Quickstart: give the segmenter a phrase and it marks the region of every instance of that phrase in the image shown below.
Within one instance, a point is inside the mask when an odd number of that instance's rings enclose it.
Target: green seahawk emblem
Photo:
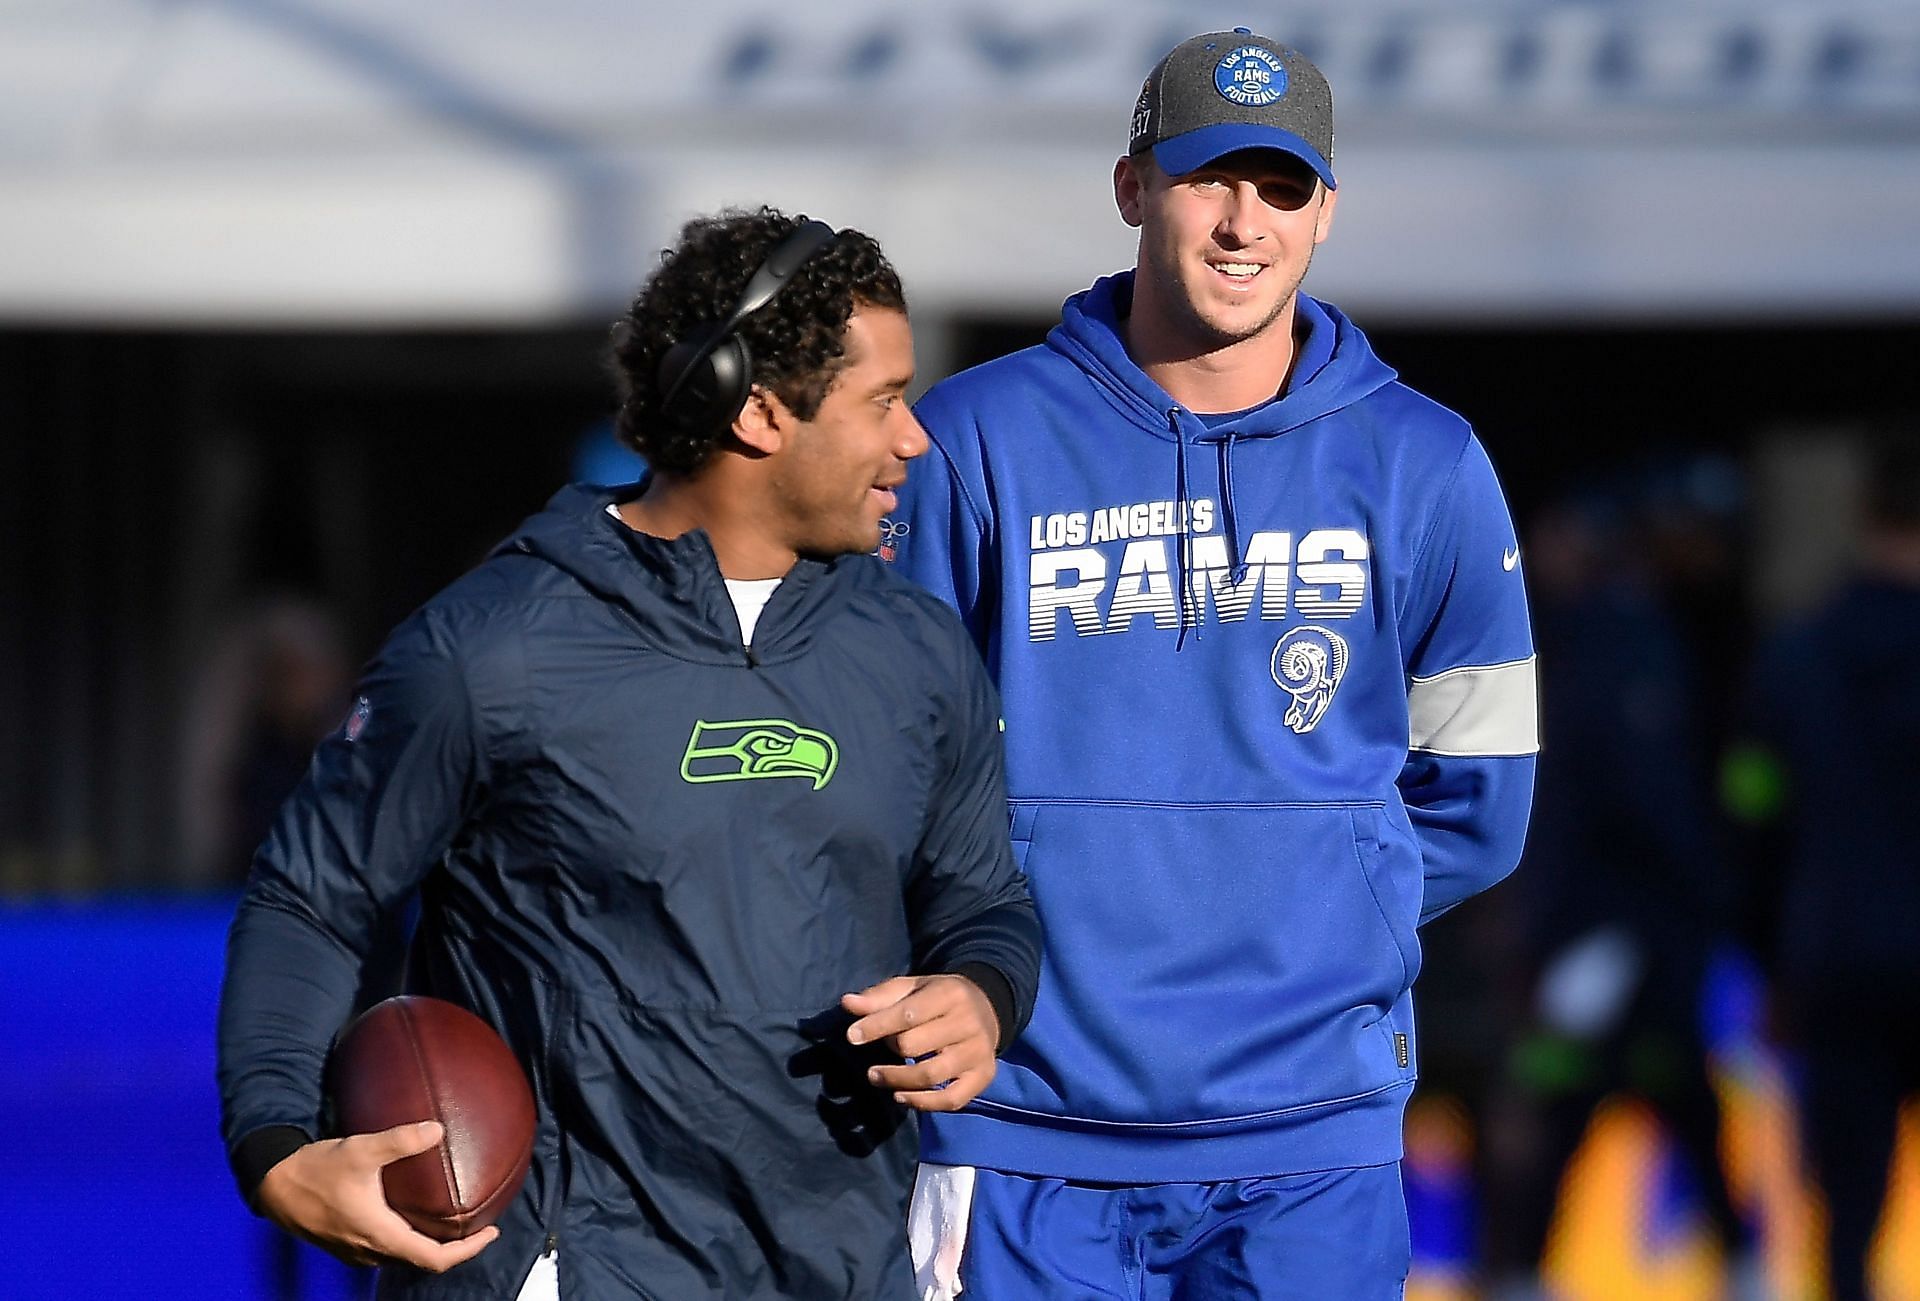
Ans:
[[[828,784],[838,764],[838,745],[828,734],[781,719],[757,719],[734,721],[696,721],[679,770],[689,784],[771,778],[796,777],[809,779],[816,791]]]

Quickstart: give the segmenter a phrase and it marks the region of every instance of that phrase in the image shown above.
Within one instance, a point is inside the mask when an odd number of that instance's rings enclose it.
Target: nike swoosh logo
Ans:
[[[1503,569],[1511,572],[1516,566],[1519,559],[1519,551],[1517,547],[1512,549],[1503,551],[1502,559]]]

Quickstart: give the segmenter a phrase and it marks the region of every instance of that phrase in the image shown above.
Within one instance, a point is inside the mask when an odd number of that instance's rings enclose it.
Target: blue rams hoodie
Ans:
[[[1032,1022],[987,1093],[964,1113],[923,1123],[923,1159],[1088,1180],[1144,1182],[1228,1179],[1388,1162],[1400,1156],[1400,1115],[1416,1074],[1410,989],[1421,962],[1416,926],[1502,878],[1520,856],[1537,746],[1534,669],[1515,534],[1486,454],[1461,418],[1401,385],[1341,313],[1301,295],[1302,344],[1288,391],[1247,413],[1204,417],[1183,409],[1128,358],[1118,326],[1132,299],[1129,273],[1072,298],[1047,342],[936,385],[916,409],[935,446],[905,492],[880,554],[955,605],[980,644],[1004,697],[1011,827],[1047,936],[1040,997]]]

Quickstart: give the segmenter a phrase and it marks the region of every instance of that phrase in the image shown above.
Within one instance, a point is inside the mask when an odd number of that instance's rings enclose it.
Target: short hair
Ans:
[[[657,471],[684,474],[700,468],[727,435],[726,429],[683,429],[659,419],[665,389],[659,377],[660,363],[672,346],[723,320],[740,298],[749,279],[778,244],[807,220],[764,206],[756,211],[733,209],[689,221],[612,332],[609,362],[621,403],[616,420],[616,433]],[[745,341],[752,356],[752,384],[775,393],[800,419],[812,419],[845,362],[844,331],[858,306],[906,311],[905,297],[897,274],[872,238],[849,228],[814,252],[768,305],[749,316],[733,333]]]

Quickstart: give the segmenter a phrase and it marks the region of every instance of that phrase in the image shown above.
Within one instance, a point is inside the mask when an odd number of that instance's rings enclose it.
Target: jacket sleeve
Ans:
[[[1434,514],[1411,575],[1401,619],[1403,645],[1408,646],[1409,755],[1397,783],[1422,851],[1424,869],[1423,924],[1507,876],[1519,860],[1528,820],[1539,739],[1535,664],[1515,532],[1491,464],[1477,439],[1469,436]]]
[[[978,470],[978,441],[969,417],[954,410],[938,386],[915,406],[915,415],[928,430],[930,450],[911,465],[894,515],[891,563],[907,577],[956,609],[976,644],[985,652],[987,632],[993,622],[998,589],[992,519],[986,509],[984,477]]]
[[[479,792],[485,775],[462,671],[446,631],[427,611],[398,628],[363,677],[348,720],[318,747],[306,777],[281,810],[256,858],[230,931],[218,1023],[218,1072],[224,1137],[236,1177],[249,1201],[270,1164],[321,1133],[323,1067],[331,1043],[351,1011],[364,962],[378,938],[398,932],[392,923],[415,887],[442,856]]]
[[[1010,1045],[1031,1016],[1039,981],[1040,929],[1025,879],[1015,860],[1009,833],[999,701],[978,656],[956,628],[952,630],[951,687],[938,694],[948,702],[940,764],[906,896],[918,972],[958,972],[975,980],[994,1002],[1000,1023],[1000,1048]]]

